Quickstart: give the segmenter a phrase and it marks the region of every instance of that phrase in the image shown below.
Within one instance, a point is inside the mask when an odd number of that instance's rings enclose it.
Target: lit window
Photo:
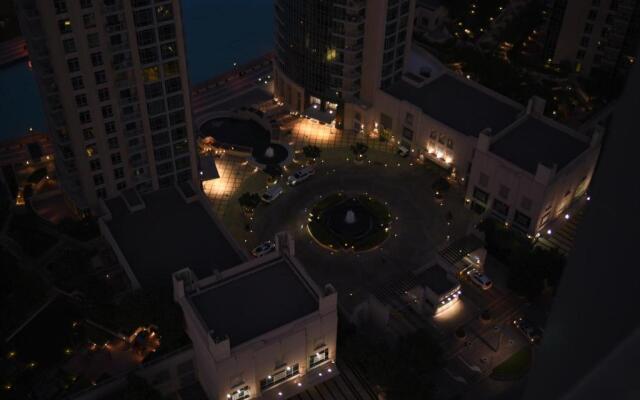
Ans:
[[[154,82],[160,80],[160,74],[159,67],[155,66],[143,69],[143,78],[145,82],[146,83],[150,82]]]

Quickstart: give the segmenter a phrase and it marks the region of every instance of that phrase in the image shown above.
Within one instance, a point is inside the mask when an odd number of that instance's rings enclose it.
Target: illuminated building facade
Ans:
[[[197,172],[184,41],[179,0],[18,0],[17,4],[22,31],[27,40],[34,72],[42,97],[50,133],[54,143],[57,176],[69,199],[81,211],[97,211],[100,199],[112,197],[127,187],[143,192],[169,186],[182,181],[197,181]]]
[[[468,79],[447,70],[428,79],[409,73],[404,75],[403,80],[377,92],[372,108],[363,111],[364,123],[363,131],[371,135],[384,135],[411,150],[417,158],[433,162],[450,171],[451,176],[467,186],[467,205],[480,214],[490,214],[530,235],[547,230],[552,222],[565,215],[576,202],[585,195],[595,168],[600,147],[600,132],[589,138],[544,116],[545,101],[534,96],[525,107]]]
[[[193,344],[195,365],[200,384],[209,399],[273,399],[290,397],[336,374],[337,295],[331,286],[319,289],[290,252],[292,244],[286,249],[280,248],[272,254],[255,259],[204,279],[197,280],[188,268],[174,273],[174,297],[183,310],[187,332]]]
[[[415,277],[418,285],[409,291],[410,297],[414,300],[412,306],[418,312],[428,311],[434,315],[437,315],[453,307],[460,299],[462,292],[459,281],[449,274],[446,269],[437,264],[434,264],[418,273]]]
[[[469,171],[476,141],[481,132],[497,134],[515,121],[524,109],[521,105],[472,81],[447,71],[428,80],[409,73],[403,79],[386,89],[377,91],[372,107],[362,111],[364,132],[377,135],[386,135],[389,139],[393,138],[400,144],[413,150],[415,155],[432,161],[444,167],[454,170],[459,177],[464,178]]]
[[[326,123],[335,122],[337,126],[351,129],[360,125],[360,121],[352,121],[353,114],[345,113],[345,105],[353,103],[369,104],[378,87],[387,87],[401,79],[410,45],[413,24],[414,0],[346,0],[314,1],[276,0],[275,4],[276,26],[276,59],[274,64],[275,86],[275,96],[286,103],[291,109]]]
[[[471,209],[481,214],[487,214],[528,235],[553,235],[553,224],[559,220],[571,218],[572,208],[586,198],[589,185],[595,169],[601,146],[601,130],[597,129],[590,138],[543,116],[544,100],[534,97],[530,102],[526,113],[507,129],[493,137],[481,133],[477,141],[467,185],[466,200]]]

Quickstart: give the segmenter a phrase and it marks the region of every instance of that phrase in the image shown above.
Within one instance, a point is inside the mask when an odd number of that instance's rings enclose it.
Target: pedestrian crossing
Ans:
[[[443,259],[453,265],[454,265],[461,260],[468,254],[480,248],[484,247],[483,241],[475,235],[467,235],[455,241],[450,245],[443,249],[438,253]]]

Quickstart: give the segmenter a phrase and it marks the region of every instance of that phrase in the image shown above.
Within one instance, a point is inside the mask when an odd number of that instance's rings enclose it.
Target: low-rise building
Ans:
[[[548,228],[559,217],[565,218],[572,205],[585,194],[595,168],[600,147],[601,131],[589,138],[544,116],[545,100],[533,96],[525,107],[449,70],[427,79],[412,73],[405,74],[403,80],[377,92],[373,106],[366,109],[346,109],[364,120],[363,132],[389,136],[397,140],[397,144],[411,149],[418,158],[431,161],[449,170],[451,175],[467,186],[467,205],[479,213],[488,213],[513,225],[523,232],[532,235]]]
[[[198,378],[209,399],[286,398],[336,374],[337,293],[330,285],[322,289],[318,288],[295,258],[291,247],[279,245],[274,253],[247,262],[199,281],[189,268],[176,272],[173,277],[174,297],[183,310],[187,332],[193,344]]]
[[[120,264],[129,278],[132,288],[169,288],[171,284],[171,277],[173,273],[187,266],[200,278],[231,268],[246,261],[247,255],[218,221],[201,191],[193,188],[190,183],[183,183],[176,186],[142,194],[131,188],[123,190],[115,197],[102,201],[101,206],[103,215],[99,221],[99,226],[103,237],[109,242]]]
[[[408,292],[414,300],[412,306],[419,312],[428,310],[437,315],[453,306],[460,299],[461,291],[460,283],[448,273],[446,269],[437,264],[435,264],[414,275],[419,284]]]
[[[367,109],[347,109],[347,113],[352,112],[357,114],[356,119],[363,119],[363,132],[392,136],[402,145],[413,150],[414,154],[434,162],[446,168],[450,168],[459,176],[463,178],[468,174],[476,141],[481,133],[492,135],[499,133],[517,120],[524,110],[523,106],[468,79],[457,75],[450,71],[445,71],[429,79],[413,74],[406,74],[402,80],[387,88],[377,92],[373,106]]]
[[[475,151],[467,187],[467,202],[472,209],[480,213],[486,213],[501,220],[526,234],[552,234],[552,223],[559,218],[571,218],[571,207],[585,197],[595,168],[600,149],[600,132],[596,132],[593,137],[588,138],[543,116],[544,100],[534,99],[530,104],[527,114],[510,127],[496,136],[480,135]]]

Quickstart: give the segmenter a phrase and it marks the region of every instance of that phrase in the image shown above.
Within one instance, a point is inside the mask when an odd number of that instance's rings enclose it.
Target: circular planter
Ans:
[[[316,242],[325,247],[332,250],[361,251],[370,250],[380,245],[389,235],[391,215],[387,207],[382,203],[369,196],[362,194],[348,195],[337,193],[326,197],[320,201],[313,207],[308,217],[308,231]]]

